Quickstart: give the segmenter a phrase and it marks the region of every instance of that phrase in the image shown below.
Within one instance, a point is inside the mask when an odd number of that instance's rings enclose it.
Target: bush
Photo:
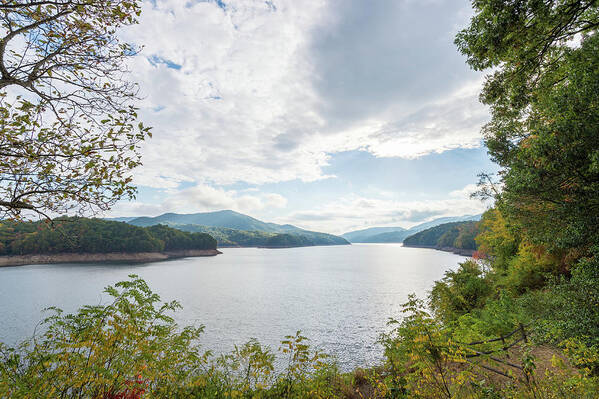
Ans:
[[[429,297],[432,310],[437,317],[446,322],[452,321],[476,308],[481,308],[493,291],[492,283],[488,279],[481,269],[479,263],[473,260],[468,260],[460,264],[458,271],[447,271],[443,279],[435,283]]]
[[[298,333],[285,337],[280,350],[287,361],[283,372],[275,374],[275,356],[268,347],[263,347],[255,339],[234,349],[232,353],[214,358],[211,353],[202,351],[198,342],[204,326],[180,328],[169,314],[181,307],[177,302],[162,303],[159,296],[152,292],[144,281],[132,274],[131,280],[120,282],[104,291],[113,299],[109,305],[85,306],[76,313],[65,315],[60,309],[50,308],[52,315],[43,321],[44,333],[24,342],[15,349],[0,345],[0,398],[82,398],[105,399],[176,398],[278,398],[335,397],[335,380],[340,375],[334,363],[328,362],[323,354],[311,350],[307,338]]]
[[[143,391],[166,397],[171,393],[195,382],[194,370],[206,363],[206,355],[201,352],[197,340],[204,327],[186,327],[180,330],[168,313],[181,307],[177,302],[160,303],[160,298],[150,290],[144,281],[132,275],[130,281],[119,282],[113,287],[107,287],[105,292],[114,299],[109,305],[85,306],[75,314],[64,315],[60,309],[49,308],[54,313],[43,321],[44,333],[22,343],[16,350],[2,347],[0,366],[0,378],[11,383],[5,388],[5,397],[66,398],[84,397],[89,398],[107,398],[116,397],[132,390],[132,384],[143,386]]]
[[[541,288],[546,285],[552,274],[555,274],[557,262],[553,259],[541,248],[535,247],[525,241],[521,242],[516,256],[511,259],[504,282],[506,287],[518,294],[521,294],[527,291]]]
[[[563,277],[553,280],[545,290],[531,293],[521,298],[522,305],[529,314],[534,316],[539,327],[539,332],[546,336],[552,343],[557,344],[564,340],[575,338],[589,346],[599,345],[599,248],[595,247],[593,251],[593,256],[581,259],[574,267],[570,278]]]

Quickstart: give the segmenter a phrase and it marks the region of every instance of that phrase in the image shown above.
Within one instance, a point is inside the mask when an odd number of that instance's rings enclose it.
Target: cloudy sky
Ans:
[[[140,83],[144,99],[140,105],[143,122],[153,127],[154,138],[143,145],[144,166],[134,172],[139,191],[137,201],[118,203],[109,216],[157,215],[166,212],[189,213],[225,209],[232,209],[261,219],[335,233],[373,226],[397,225],[408,226],[437,217],[479,213],[486,205],[468,198],[479,172],[496,170],[481,144],[480,127],[489,119],[488,112],[477,100],[483,75],[470,71],[453,44],[454,33],[466,25],[471,14],[468,0],[210,0],[147,0],[139,24],[123,32],[124,39],[144,46],[142,53],[132,60],[133,79]]]

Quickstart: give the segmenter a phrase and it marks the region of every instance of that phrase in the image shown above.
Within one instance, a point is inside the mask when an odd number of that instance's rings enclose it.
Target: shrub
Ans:
[[[468,260],[460,264],[458,271],[447,271],[443,279],[435,283],[429,297],[431,307],[435,315],[445,322],[451,321],[466,313],[483,306],[493,290],[491,283],[483,272],[479,263],[474,260]]]
[[[546,336],[552,343],[557,344],[564,340],[575,338],[589,346],[599,345],[599,248],[595,247],[592,251],[592,256],[580,260],[575,266],[569,279],[563,276],[559,279],[554,278],[545,290],[530,293],[521,299],[522,305],[527,312],[535,318],[540,333]]]
[[[204,327],[186,327],[180,330],[168,313],[181,307],[177,302],[160,303],[160,297],[151,291],[144,281],[132,274],[131,280],[117,283],[114,287],[108,286],[105,291],[113,300],[109,305],[85,306],[76,313],[66,315],[58,308],[49,308],[54,313],[43,321],[44,333],[22,343],[17,349],[1,348],[0,369],[0,379],[11,381],[6,390],[9,397],[63,398],[86,397],[90,398],[117,397],[138,388],[132,388],[132,381],[143,385],[146,392],[165,397],[181,388],[194,383],[196,369],[206,363],[206,355],[201,352],[197,340]]]
[[[505,286],[512,290],[517,294],[521,294],[529,290],[542,288],[551,276],[557,270],[556,261],[541,248],[536,247],[525,241],[521,242],[516,256],[512,258],[509,264],[505,281]]]

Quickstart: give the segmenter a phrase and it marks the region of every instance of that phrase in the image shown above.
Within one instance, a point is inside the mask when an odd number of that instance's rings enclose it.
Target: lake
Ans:
[[[106,303],[107,297],[101,293],[104,287],[125,279],[130,274],[136,274],[145,279],[153,290],[161,295],[163,300],[179,300],[183,307],[174,317],[181,324],[206,325],[202,340],[205,349],[220,353],[231,351],[234,344],[242,344],[253,337],[276,350],[281,339],[300,330],[314,346],[336,357],[342,369],[349,370],[359,366],[374,365],[382,359],[382,349],[375,343],[389,317],[401,317],[400,308],[411,292],[423,297],[431,287],[434,280],[440,279],[446,270],[455,268],[465,257],[430,249],[405,248],[398,244],[355,244],[351,246],[308,247],[283,249],[225,248],[222,255],[214,257],[177,259],[172,261],[138,264],[69,264],[37,265],[0,268],[0,341],[12,345],[33,333],[45,307],[57,306],[71,313],[84,304]]]

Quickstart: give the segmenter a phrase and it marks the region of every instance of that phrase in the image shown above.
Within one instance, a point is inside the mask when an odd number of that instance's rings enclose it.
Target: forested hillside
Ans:
[[[230,210],[224,210],[220,211],[196,213],[192,214],[187,214],[167,213],[154,217],[139,217],[128,221],[132,224],[140,226],[149,226],[159,224],[196,225],[231,228],[237,230],[272,232],[283,232],[284,230],[280,229],[278,225],[271,223],[267,223],[246,215]]]
[[[454,222],[452,223],[447,223],[427,229],[411,236],[405,238],[403,242],[404,246],[424,247],[437,248],[451,248],[467,250],[477,250],[475,238],[478,233],[478,222]]]
[[[70,253],[155,252],[204,249],[216,249],[216,240],[208,234],[183,232],[166,226],[154,226],[147,228],[139,227],[120,222],[74,217],[55,218],[51,224],[47,221],[33,222],[13,222],[5,221],[0,224],[0,255],[21,255]]]
[[[453,222],[476,221],[480,220],[481,215],[462,215],[464,216],[438,218],[431,221],[419,224],[406,229],[399,227],[376,227],[344,233],[342,236],[351,242],[358,243],[402,243],[404,239],[421,231],[443,224]]]
[[[351,242],[363,242],[370,237],[384,233],[395,232],[403,232],[407,230],[399,226],[397,227],[375,227],[359,230],[348,232],[341,235],[344,238]]]
[[[348,241],[341,237],[329,234],[305,230],[289,224],[285,225],[264,222],[246,215],[229,210],[189,214],[166,213],[156,217],[127,218],[127,223],[139,226],[151,226],[161,224],[184,231],[193,232],[205,232],[216,238],[219,246],[252,247],[291,247],[325,245],[348,245]]]
[[[187,225],[169,224],[169,226],[183,231],[192,232],[201,232],[209,234],[217,240],[219,246],[224,247],[230,246],[237,247],[294,247],[305,246],[328,245],[348,245],[347,241],[340,237],[323,233],[305,231],[301,233],[274,233],[259,231],[249,231],[233,229],[221,227],[214,227],[191,224]]]

